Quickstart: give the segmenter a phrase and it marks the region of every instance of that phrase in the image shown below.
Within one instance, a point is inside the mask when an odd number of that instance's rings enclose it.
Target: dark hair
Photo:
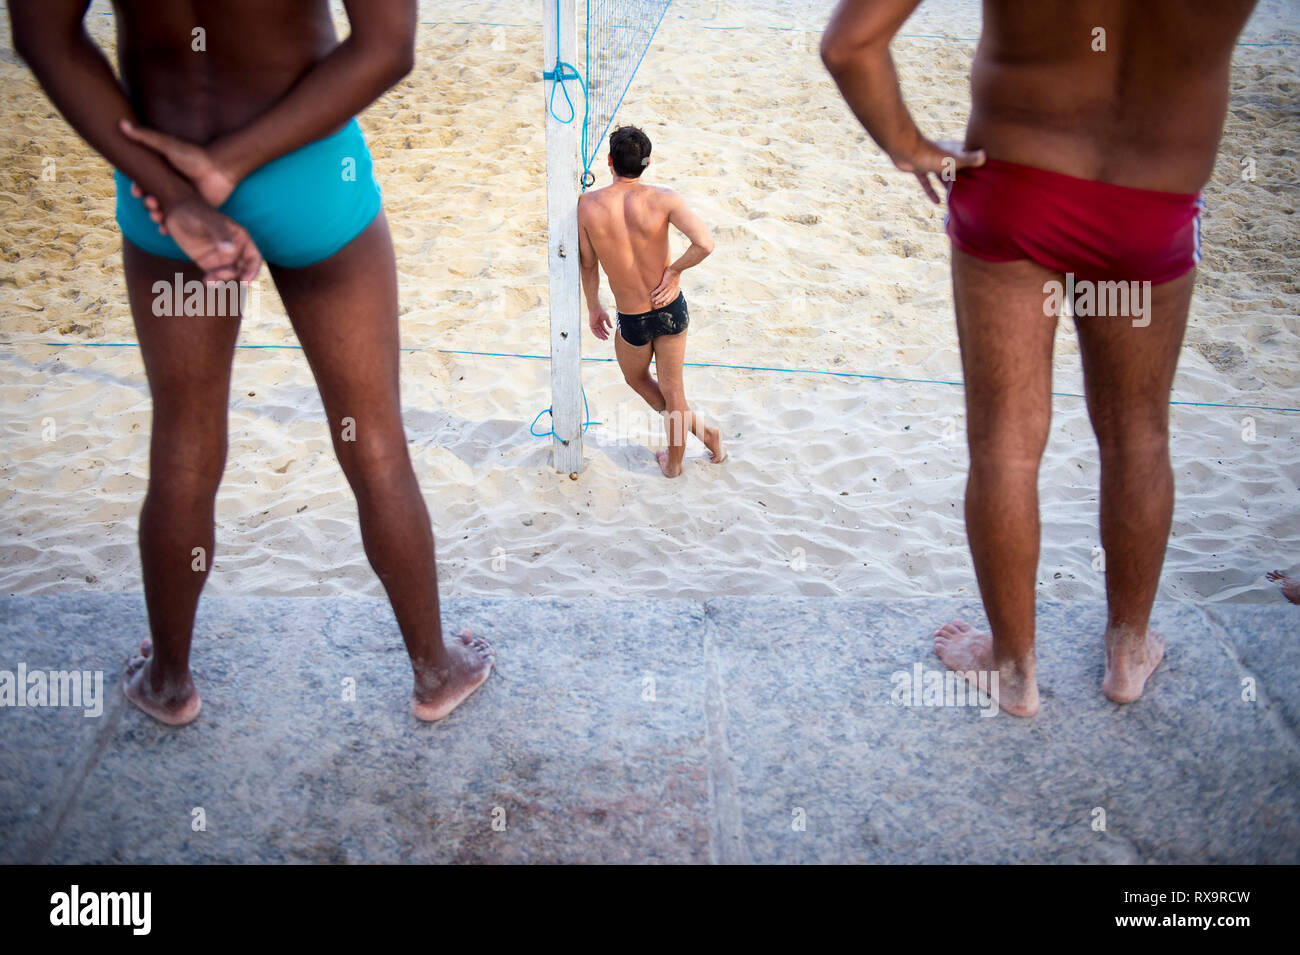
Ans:
[[[648,163],[651,152],[651,144],[649,138],[639,127],[625,125],[617,128],[609,135],[609,147],[614,171],[618,176],[626,178],[638,178]]]

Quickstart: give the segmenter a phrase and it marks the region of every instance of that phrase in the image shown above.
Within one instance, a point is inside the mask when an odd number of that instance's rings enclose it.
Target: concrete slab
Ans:
[[[1044,710],[1031,721],[982,717],[977,707],[900,707],[891,700],[897,671],[939,669],[928,639],[936,624],[958,613],[979,621],[978,606],[932,601],[730,598],[708,601],[447,599],[444,624],[487,633],[498,647],[499,669],[485,689],[440,726],[419,725],[408,713],[409,668],[388,604],[369,599],[207,597],[201,606],[194,666],[205,707],[197,723],[180,730],[162,727],[128,706],[116,688],[122,659],[145,627],[143,605],[137,596],[84,594],[0,599],[0,668],[103,669],[108,701],[101,717],[66,708],[4,708],[0,762],[0,862],[914,862],[1300,862],[1300,758],[1293,715],[1299,712],[1291,608],[1158,606],[1155,623],[1171,640],[1169,656],[1142,702],[1119,708],[1100,697],[1100,604],[1046,604],[1041,608],[1040,665]],[[1241,683],[1259,670],[1257,698],[1243,701]]]
[[[1300,676],[1300,607],[1281,603],[1277,606],[1244,606],[1225,609],[1213,606],[1206,608],[1207,616],[1215,626],[1217,634],[1231,649],[1243,671],[1242,676],[1254,678],[1257,688],[1265,698],[1264,704],[1277,709],[1278,716],[1289,728],[1293,734],[1300,733],[1300,695],[1295,682]]]
[[[19,662],[31,670],[86,670],[103,672],[105,714],[88,718],[84,707],[45,708],[5,707],[0,714],[0,863],[12,863],[44,851],[96,759],[104,738],[104,726],[122,701],[113,683],[130,642],[104,628],[145,620],[143,598],[127,595],[111,597],[0,600],[0,669],[16,673]]]
[[[745,847],[755,862],[1293,862],[1300,858],[1300,764],[1294,735],[1276,719],[1267,704],[1242,702],[1237,665],[1200,609],[1172,604],[1159,604],[1152,624],[1171,640],[1167,659],[1142,700],[1121,708],[1101,696],[1103,605],[1082,603],[1041,605],[1039,671],[1043,708],[1034,720],[981,716],[979,708],[899,706],[892,701],[894,673],[941,668],[929,638],[936,626],[957,615],[981,622],[979,611],[953,602],[722,598],[709,602],[714,644],[728,711],[728,743],[735,763]],[[794,831],[800,808],[808,828]],[[1235,608],[1220,612],[1231,621]]]

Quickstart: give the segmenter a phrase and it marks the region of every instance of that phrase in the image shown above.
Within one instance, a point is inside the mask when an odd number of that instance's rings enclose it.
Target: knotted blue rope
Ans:
[[[569,443],[567,439],[561,438],[551,429],[546,432],[537,432],[535,428],[542,415],[551,413],[553,409],[548,407],[539,412],[530,426],[530,433],[536,437],[556,436],[565,446]],[[589,408],[584,388],[580,387],[584,405],[584,420],[582,424],[582,433],[585,434],[589,425],[598,425],[602,422],[589,419]]]

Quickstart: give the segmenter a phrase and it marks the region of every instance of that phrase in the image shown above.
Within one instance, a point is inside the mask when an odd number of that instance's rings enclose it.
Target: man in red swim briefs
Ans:
[[[921,0],[841,0],[822,41],[822,57],[855,115],[900,170],[914,173],[932,202],[940,202],[930,176],[949,186],[947,231],[951,240],[954,295],[966,390],[970,467],[966,495],[967,531],[991,635],[954,620],[935,633],[934,650],[947,666],[961,672],[997,671],[1001,708],[1016,715],[1033,715],[1039,703],[1035,671],[1035,582],[1039,551],[1038,470],[1049,430],[1052,344],[1061,303],[1071,300],[1082,357],[1088,408],[1101,453],[1100,531],[1105,554],[1108,609],[1103,692],[1116,703],[1136,700],[1163,655],[1164,641],[1148,625],[1171,524],[1174,485],[1168,450],[1168,403],[1199,257],[1199,193],[1211,174],[1226,112],[1231,52],[1255,0],[1235,0],[1193,5],[1181,0],[1036,0],[984,0],[982,32],[971,70],[972,107],[964,144],[933,143],[921,135],[903,103],[888,44]]]

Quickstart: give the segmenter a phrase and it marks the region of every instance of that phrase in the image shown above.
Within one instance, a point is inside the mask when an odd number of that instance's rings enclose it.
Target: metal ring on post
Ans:
[[[583,171],[582,184],[584,190],[594,185],[596,180],[594,174],[588,169]]]

